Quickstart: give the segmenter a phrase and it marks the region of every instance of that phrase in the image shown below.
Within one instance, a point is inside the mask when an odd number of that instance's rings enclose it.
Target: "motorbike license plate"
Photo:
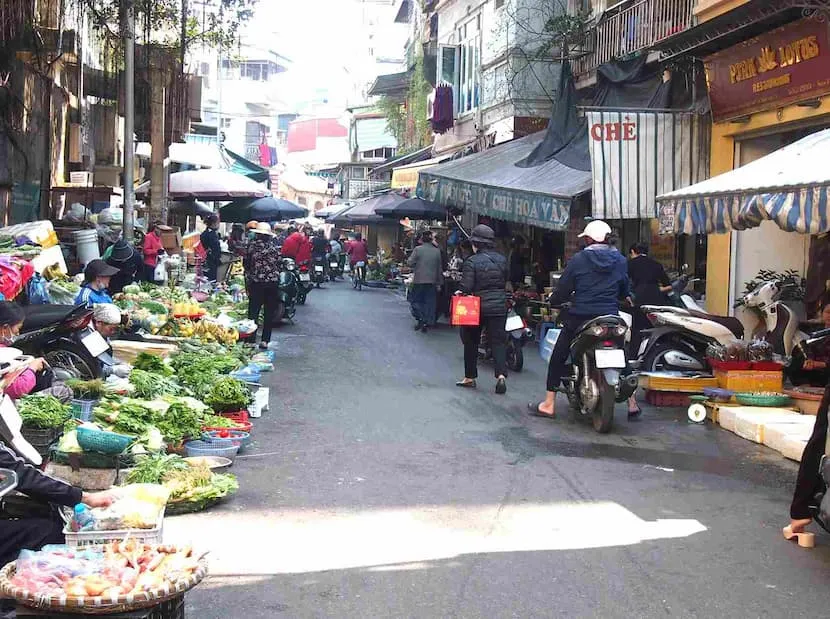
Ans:
[[[300,281],[305,282],[311,281],[310,280],[310,275],[307,273],[301,273],[300,276]]]
[[[92,356],[97,357],[108,350],[109,346],[104,338],[96,331],[92,331],[81,339],[82,344]]]
[[[315,272],[318,273],[322,273],[324,269],[323,268],[322,266],[315,266]]]
[[[338,267],[338,263],[334,262],[331,262],[330,265],[331,268],[336,268]]]
[[[613,368],[626,368],[626,361],[624,351],[621,349],[605,349],[603,350],[596,350],[595,353],[596,366],[600,369]]]
[[[512,315],[507,318],[505,327],[506,331],[510,332],[524,328],[524,323],[521,317],[517,315]]]

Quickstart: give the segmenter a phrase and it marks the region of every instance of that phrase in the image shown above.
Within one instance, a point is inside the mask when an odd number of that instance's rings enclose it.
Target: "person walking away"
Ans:
[[[114,303],[108,290],[110,284],[111,278],[119,273],[118,269],[109,265],[102,259],[96,259],[89,262],[84,272],[84,282],[75,299],[75,304],[79,305],[84,304],[91,308],[94,304],[105,303]]]
[[[162,232],[168,232],[173,229],[168,226],[164,225],[158,220],[153,222],[152,229],[144,236],[143,251],[143,260],[144,280],[150,282],[155,282],[155,269],[157,265],[159,254],[164,252],[164,247],[161,238]]]
[[[140,255],[123,239],[120,239],[105,252],[104,259],[107,264],[119,270],[118,273],[112,276],[108,289],[110,293],[115,294],[122,292],[124,287],[134,282],[143,275],[143,261]]]
[[[221,246],[217,230],[219,226],[219,218],[214,214],[207,217],[205,221],[207,227],[200,236],[200,241],[206,253],[204,274],[208,281],[215,282],[218,277],[218,269],[221,257]]]
[[[631,298],[626,261],[616,248],[608,244],[612,230],[605,221],[597,220],[589,222],[580,236],[587,244],[583,250],[574,255],[567,265],[560,279],[552,301],[556,304],[561,304],[570,300],[573,293],[572,305],[563,320],[563,326],[555,345],[548,366],[546,399],[542,402],[529,404],[530,414],[551,419],[555,416],[555,394],[567,370],[566,365],[572,341],[579,327],[587,321],[602,315],[618,315],[620,298]]]
[[[282,318],[275,315],[280,303],[279,296],[280,252],[268,223],[260,222],[255,230],[255,235],[248,247],[246,277],[249,283],[248,319],[258,322],[260,311],[264,310],[260,348],[266,349],[271,338],[274,321]]]
[[[289,226],[285,230],[281,231],[276,237],[275,240],[279,247],[283,248],[283,255],[285,255],[284,247],[288,238],[298,231],[296,229],[294,226]]]
[[[431,231],[425,231],[422,235],[422,244],[414,249],[407,262],[408,266],[413,269],[413,281],[411,293],[411,303],[413,314],[416,319],[415,330],[426,333],[429,327],[434,326],[436,319],[437,292],[443,281],[442,255],[440,249],[433,244],[433,235]]]
[[[466,259],[462,268],[462,278],[458,294],[477,295],[481,300],[479,325],[462,327],[460,335],[464,346],[465,378],[455,384],[460,387],[476,388],[478,351],[482,330],[486,329],[489,337],[494,360],[496,381],[495,392],[501,395],[506,394],[506,336],[505,325],[507,314],[507,305],[506,288],[508,276],[508,266],[506,258],[494,250],[495,232],[489,227],[481,224],[473,228],[470,240],[472,245],[473,255]]]
[[[321,229],[315,232],[311,238],[312,257],[315,261],[318,257],[322,261],[324,269],[324,275],[327,276],[328,272],[328,263],[326,259],[330,247],[329,243],[325,238],[323,230]]]
[[[366,263],[368,259],[368,247],[366,241],[362,237],[360,233],[356,233],[353,241],[350,241],[347,245],[347,252],[353,273],[358,262],[364,263],[362,277],[365,278],[366,270]]]
[[[5,387],[4,393],[14,400],[32,393],[40,393],[53,396],[65,403],[70,401],[73,396],[72,390],[60,381],[56,381],[54,373],[44,358],[40,357],[31,360],[26,368]],[[12,346],[16,337],[20,334],[25,318],[25,314],[23,310],[16,302],[0,301],[0,347]]]

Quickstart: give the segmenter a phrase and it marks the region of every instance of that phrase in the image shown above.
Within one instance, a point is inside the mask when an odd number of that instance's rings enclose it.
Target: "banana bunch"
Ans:
[[[238,330],[231,328],[226,328],[214,322],[203,320],[195,324],[194,331],[191,335],[196,337],[205,342],[216,342],[227,345],[232,345],[236,343],[238,339]]]

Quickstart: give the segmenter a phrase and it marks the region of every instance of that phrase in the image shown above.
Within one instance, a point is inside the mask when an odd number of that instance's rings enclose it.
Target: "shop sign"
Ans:
[[[705,63],[712,113],[715,121],[728,120],[755,112],[782,106],[830,93],[830,39],[827,22],[819,19],[807,18],[766,33],[708,57]]]
[[[452,208],[460,208],[499,220],[554,230],[565,230],[568,225],[571,200],[559,198],[553,196],[504,188],[492,187],[448,179],[428,177],[428,172],[422,172],[419,179],[418,196],[429,199]]]
[[[707,178],[710,129],[706,117],[690,113],[622,112],[586,111],[593,181],[592,200],[592,217],[604,219],[650,219],[658,217],[656,196],[687,186]]]

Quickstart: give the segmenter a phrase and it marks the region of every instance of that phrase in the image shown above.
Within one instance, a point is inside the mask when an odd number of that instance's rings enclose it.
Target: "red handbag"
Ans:
[[[462,296],[458,295],[452,297],[451,304],[451,326],[479,326],[481,314],[480,308],[481,304],[481,298],[474,296]]]

